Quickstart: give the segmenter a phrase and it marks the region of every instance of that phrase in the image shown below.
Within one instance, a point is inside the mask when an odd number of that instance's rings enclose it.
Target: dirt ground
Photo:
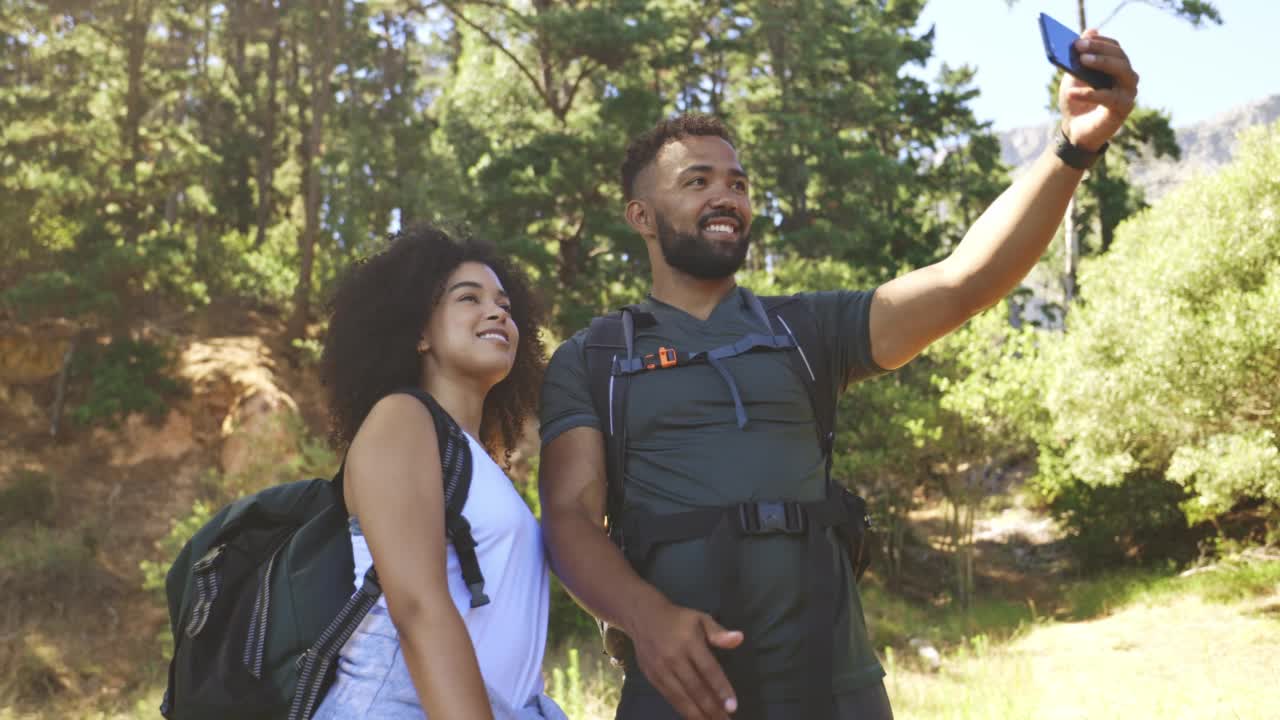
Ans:
[[[162,418],[132,417],[115,430],[82,428],[65,418],[55,440],[49,436],[48,410],[54,399],[54,382],[4,387],[7,402],[0,404],[0,492],[25,475],[36,475],[52,489],[52,500],[28,513],[20,508],[0,508],[0,541],[10,557],[0,559],[0,709],[11,703],[17,710],[58,706],[71,718],[96,709],[118,706],[162,679],[167,616],[160,593],[144,591],[141,560],[165,561],[155,543],[169,532],[174,519],[187,515],[207,484],[208,473],[224,463],[226,419],[251,382],[243,373],[256,372],[289,393],[314,433],[323,436],[321,401],[313,369],[292,367],[278,343],[280,320],[235,308],[211,308],[182,328],[151,327],[181,353],[198,345],[204,352],[185,356],[186,371],[206,374],[193,380],[193,393],[173,403]]]

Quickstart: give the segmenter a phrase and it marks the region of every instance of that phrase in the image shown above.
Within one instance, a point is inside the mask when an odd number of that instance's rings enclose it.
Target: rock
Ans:
[[[931,671],[936,672],[940,670],[942,662],[940,654],[936,648],[928,641],[922,638],[913,638],[909,640],[909,645],[916,650],[916,654],[925,666]]]
[[[220,419],[216,428],[208,428],[224,438],[219,459],[223,472],[230,475],[250,471],[255,462],[276,462],[295,453],[295,426],[298,409],[297,403],[277,385],[274,373],[275,364],[270,351],[260,338],[252,336],[232,336],[192,342],[181,354],[178,372],[190,384],[195,402],[209,410],[208,416]]]
[[[151,423],[141,414],[131,412],[117,431],[97,427],[92,434],[93,442],[100,447],[110,450],[110,465],[115,466],[129,466],[156,459],[176,459],[198,447],[190,418],[171,408],[159,428]]]
[[[224,440],[219,461],[224,472],[230,476],[251,470],[255,461],[272,461],[292,455],[295,451],[295,434],[293,428],[297,415],[297,405],[290,396],[272,386],[271,390],[264,388],[250,390],[238,400],[224,419],[223,428]]]
[[[38,405],[31,394],[20,388],[8,388],[0,383],[0,401],[5,407],[7,412],[21,419],[24,425],[35,425],[46,421],[44,410]]]
[[[30,326],[9,322],[0,323],[0,383],[15,384],[26,384],[46,381],[57,375],[62,369],[67,352],[77,331],[75,326],[65,321],[57,322],[49,321]]]

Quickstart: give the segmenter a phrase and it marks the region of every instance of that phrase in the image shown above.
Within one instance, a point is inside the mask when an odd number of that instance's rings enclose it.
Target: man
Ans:
[[[849,560],[835,538],[836,521],[822,512],[826,484],[824,450],[814,440],[815,407],[788,363],[799,342],[789,343],[757,299],[733,280],[748,250],[752,214],[749,179],[723,126],[711,117],[682,117],[662,123],[630,144],[622,170],[627,223],[646,240],[652,268],[652,293],[626,314],[635,354],[617,349],[611,379],[630,383],[620,408],[597,413],[585,331],[561,345],[550,363],[543,391],[541,489],[545,536],[554,569],[574,596],[598,618],[625,631],[635,644],[616,717],[625,720],[756,718],[891,719],[881,668],[870,646]],[[864,292],[805,293],[797,298],[813,316],[823,348],[798,348],[822,356],[805,367],[827,367],[834,386],[901,367],[937,339],[1005,296],[1029,271],[1049,243],[1082,176],[1134,107],[1138,78],[1118,43],[1090,30],[1077,43],[1084,64],[1115,77],[1115,88],[1099,91],[1068,75],[1059,88],[1062,139],[987,209],[948,258]],[[610,532],[622,528],[626,556],[603,531],[609,495],[606,442],[624,437],[615,477],[621,475],[621,519],[610,517]],[[669,534],[673,519],[707,515],[719,519],[692,532]],[[760,509],[786,505],[786,523]],[[662,538],[635,540],[659,526]],[[789,352],[762,352],[771,342]]]

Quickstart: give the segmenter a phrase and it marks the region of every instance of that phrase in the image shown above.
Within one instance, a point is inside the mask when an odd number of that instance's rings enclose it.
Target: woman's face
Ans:
[[[514,365],[519,340],[519,331],[510,314],[510,301],[492,268],[477,262],[468,262],[460,265],[446,280],[445,289],[422,336],[427,375],[487,383],[490,387],[504,379]]]

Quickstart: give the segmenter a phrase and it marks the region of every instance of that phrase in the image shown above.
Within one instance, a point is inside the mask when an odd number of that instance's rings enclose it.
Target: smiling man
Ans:
[[[553,567],[579,602],[631,642],[610,645],[628,667],[617,716],[623,720],[689,718],[880,720],[893,717],[879,664],[870,645],[856,584],[864,508],[829,478],[834,397],[846,384],[900,367],[934,341],[1006,295],[1033,266],[1054,235],[1074,188],[1133,108],[1138,78],[1117,42],[1089,30],[1078,45],[1085,65],[1115,76],[1115,88],[1096,90],[1067,75],[1059,89],[1062,140],[987,209],[949,258],[871,289],[805,293],[789,298],[758,298],[733,280],[751,243],[750,180],[724,127],[715,117],[685,116],[662,122],[630,143],[621,169],[627,223],[645,239],[652,268],[652,291],[644,301],[594,322],[558,348],[548,368],[542,395],[541,489],[544,529]]]

